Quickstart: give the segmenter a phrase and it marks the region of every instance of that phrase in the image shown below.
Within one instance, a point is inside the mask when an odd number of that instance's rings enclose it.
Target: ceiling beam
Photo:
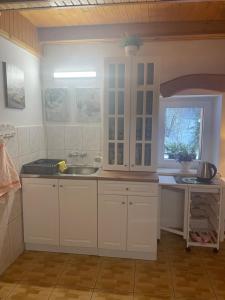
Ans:
[[[210,22],[173,22],[169,23],[165,22],[161,23],[135,24],[120,24],[112,25],[78,26],[40,28],[38,31],[40,43],[66,42],[71,41],[94,40],[103,40],[118,39],[122,37],[125,33],[129,35],[134,34],[138,35],[145,39],[156,40],[167,40],[186,39],[225,38],[225,21],[214,21]]]
[[[162,4],[165,3],[199,3],[203,2],[207,3],[214,2],[225,2],[225,0],[140,0],[122,0],[115,3],[114,0],[101,1],[97,0],[0,0],[0,10],[25,10],[34,9],[57,8],[67,8],[85,6],[107,5],[110,4],[118,5],[120,3],[136,3],[145,2],[157,4],[156,3]]]

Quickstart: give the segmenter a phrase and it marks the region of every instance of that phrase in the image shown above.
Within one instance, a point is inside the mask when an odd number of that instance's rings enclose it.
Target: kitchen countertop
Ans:
[[[106,171],[99,169],[97,172],[91,175],[81,175],[59,174],[59,173],[52,175],[48,175],[26,174],[20,174],[21,179],[22,178],[38,178],[59,179],[64,179],[83,180],[103,180],[126,181],[145,182],[149,182],[158,183],[159,181],[159,177],[157,173],[153,172],[144,172],[122,171]]]
[[[211,185],[209,184],[197,184],[183,183],[177,183],[174,177],[175,176],[168,176],[160,175],[159,178],[159,183],[161,186],[166,185],[166,186],[173,185],[185,186],[189,186],[189,185],[193,186],[202,187],[215,187],[216,184],[217,186],[221,184],[221,179],[218,178],[212,181],[215,183]],[[191,177],[194,175],[190,176]]]

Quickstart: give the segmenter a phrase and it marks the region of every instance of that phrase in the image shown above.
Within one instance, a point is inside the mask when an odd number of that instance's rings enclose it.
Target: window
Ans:
[[[215,162],[215,153],[217,153],[218,143],[220,115],[218,115],[218,108],[219,102],[218,97],[214,96],[175,96],[177,97],[164,98],[160,98],[159,124],[159,136],[158,167],[179,168],[179,163],[176,162],[176,154],[185,150],[192,155],[194,160],[193,167],[196,167],[199,160],[206,160],[211,162]]]
[[[203,115],[203,108],[199,107],[166,107],[164,116],[165,122],[164,147],[164,159],[175,159],[177,153],[185,150],[189,153],[193,154],[193,158],[197,160],[201,158],[201,147],[202,133]]]

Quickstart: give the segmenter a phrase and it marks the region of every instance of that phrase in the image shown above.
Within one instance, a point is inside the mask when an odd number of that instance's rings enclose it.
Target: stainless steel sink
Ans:
[[[88,166],[69,166],[63,173],[63,174],[74,175],[87,175],[85,176],[91,175],[96,173],[99,169],[94,167]]]

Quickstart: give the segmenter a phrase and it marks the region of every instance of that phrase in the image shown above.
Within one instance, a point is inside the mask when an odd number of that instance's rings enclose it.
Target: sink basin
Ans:
[[[98,171],[98,168],[93,167],[89,166],[69,166],[63,173],[63,174],[74,175],[86,175],[86,176],[94,174]]]

